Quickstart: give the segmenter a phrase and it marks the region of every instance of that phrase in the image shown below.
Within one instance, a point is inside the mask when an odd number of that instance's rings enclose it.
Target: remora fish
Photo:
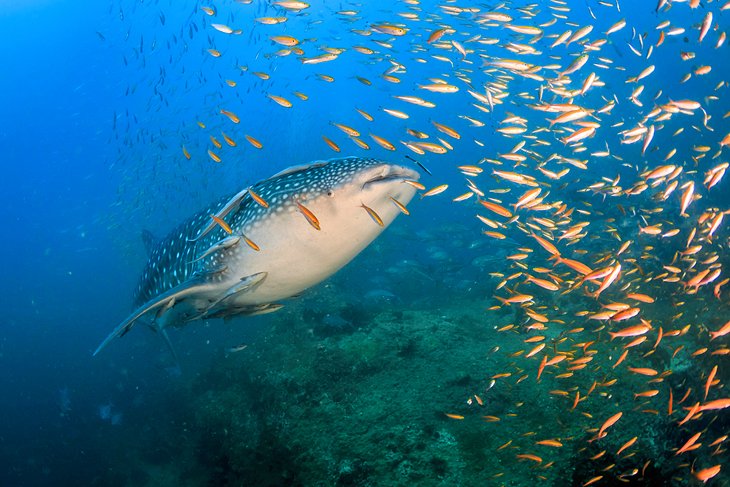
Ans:
[[[406,205],[414,196],[416,189],[403,181],[419,179],[419,174],[411,169],[377,160],[351,157],[317,162],[305,166],[290,168],[250,187],[256,198],[252,197],[248,188],[187,220],[173,231],[155,247],[145,268],[136,295],[136,309],[96,348],[95,356],[113,339],[127,333],[142,316],[150,315],[155,327],[164,333],[167,326],[180,326],[195,319],[259,314],[274,311],[281,307],[276,301],[294,296],[334,274],[374,240],[401,212],[392,204],[391,197]],[[233,232],[230,236],[211,219],[211,214],[225,220]],[[383,226],[374,223],[362,205],[375,209],[383,222]],[[320,229],[314,228],[310,219],[314,214]],[[267,201],[268,207],[261,206],[255,199]],[[259,250],[244,243],[254,241]],[[301,211],[306,207],[307,217]]]

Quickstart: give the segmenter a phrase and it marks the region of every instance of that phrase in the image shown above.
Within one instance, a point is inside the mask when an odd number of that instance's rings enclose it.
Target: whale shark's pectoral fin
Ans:
[[[98,347],[93,354],[95,356],[112,340],[117,337],[121,337],[131,329],[139,318],[149,312],[157,310],[161,310],[162,314],[183,298],[190,295],[203,291],[207,286],[206,281],[199,279],[193,279],[187,281],[146,303],[139,307],[120,324],[112,332]]]

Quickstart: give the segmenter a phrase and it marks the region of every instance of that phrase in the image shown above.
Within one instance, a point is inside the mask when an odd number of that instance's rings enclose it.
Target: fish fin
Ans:
[[[215,215],[217,217],[221,219],[225,218],[228,214],[239,206],[248,192],[248,189],[244,189],[232,197]],[[210,231],[214,229],[217,224],[212,218],[210,223],[199,232],[197,236],[187,241],[194,242],[199,240],[209,233]]]
[[[115,338],[125,335],[134,325],[138,319],[147,313],[162,308],[167,308],[171,301],[177,301],[181,298],[194,293],[205,287],[205,282],[201,280],[195,279],[187,281],[159,296],[158,296],[139,307],[114,329],[98,347],[93,354],[95,356]]]
[[[306,170],[312,168],[322,167],[330,162],[329,160],[325,161],[320,161],[310,164],[293,166],[285,169],[273,175],[270,179],[273,179],[282,176],[292,174]]]
[[[149,258],[151,256],[155,248],[158,244],[160,240],[149,231],[145,229],[141,233],[141,237],[145,248],[146,254]]]

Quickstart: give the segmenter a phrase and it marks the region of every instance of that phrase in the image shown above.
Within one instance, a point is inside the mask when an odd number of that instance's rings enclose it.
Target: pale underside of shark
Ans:
[[[127,333],[141,317],[151,320],[154,328],[162,331],[171,326],[180,326],[197,319],[268,313],[282,307],[277,301],[292,297],[332,275],[351,260],[377,237],[396,217],[415,194],[416,188],[406,182],[418,180],[419,174],[409,168],[376,160],[351,157],[318,162],[286,170],[251,186],[211,208],[195,215],[174,230],[153,249],[137,290],[136,308],[96,349],[94,356],[113,339]],[[217,224],[212,215],[223,221],[224,225]]]

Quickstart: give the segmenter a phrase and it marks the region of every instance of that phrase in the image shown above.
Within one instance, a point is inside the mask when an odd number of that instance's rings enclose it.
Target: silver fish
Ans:
[[[290,168],[249,187],[254,194],[268,203],[268,208],[259,204],[246,189],[187,220],[156,245],[144,270],[135,301],[136,309],[96,348],[95,356],[113,339],[127,333],[142,316],[151,316],[154,327],[163,332],[169,326],[180,326],[197,319],[268,313],[282,307],[276,301],[294,296],[334,274],[373,241],[401,213],[391,202],[391,197],[407,205],[417,190],[403,181],[419,179],[419,174],[412,169],[372,159],[350,157],[316,162],[306,166]],[[211,215],[224,219],[233,232],[230,236],[211,220]],[[376,211],[384,223],[382,227],[373,221],[361,205],[366,205]],[[303,215],[302,207],[316,217],[320,230],[314,228],[310,216]]]

